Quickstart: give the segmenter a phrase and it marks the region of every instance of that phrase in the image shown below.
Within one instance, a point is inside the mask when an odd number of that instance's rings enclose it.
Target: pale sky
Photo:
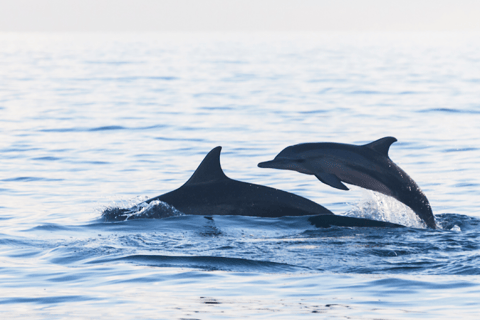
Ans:
[[[0,32],[168,32],[290,32],[307,31],[314,32],[337,31],[421,31],[467,31],[480,32],[480,0],[0,0]]]

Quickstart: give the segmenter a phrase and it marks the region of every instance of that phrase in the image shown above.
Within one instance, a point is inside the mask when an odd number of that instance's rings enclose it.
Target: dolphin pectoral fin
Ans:
[[[349,190],[341,181],[336,175],[323,172],[322,173],[318,173],[314,175],[322,182],[332,187],[343,190]]]

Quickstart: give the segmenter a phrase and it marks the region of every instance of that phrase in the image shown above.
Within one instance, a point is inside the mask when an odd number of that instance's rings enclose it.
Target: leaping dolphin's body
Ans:
[[[308,199],[280,190],[264,186],[234,180],[227,177],[220,166],[220,157],[221,147],[216,147],[210,151],[188,181],[177,189],[162,195],[149,199],[147,203],[158,200],[167,203],[183,213],[195,215],[238,215],[264,217],[302,216],[310,216],[309,221],[317,227],[344,226],[355,227],[402,227],[399,225],[366,219],[337,216],[324,207]],[[104,219],[117,221],[136,218],[135,215],[128,215],[129,209],[104,210]],[[152,214],[149,218],[156,218]]]
[[[314,175],[322,182],[337,189],[349,190],[341,181],[381,193],[394,198],[408,206],[431,228],[437,228],[431,207],[425,195],[414,181],[388,157],[388,151],[392,143],[398,140],[393,137],[386,137],[365,145],[355,145],[335,143],[307,143],[290,146],[281,151],[272,161],[258,163],[259,167],[291,170],[310,175]]]

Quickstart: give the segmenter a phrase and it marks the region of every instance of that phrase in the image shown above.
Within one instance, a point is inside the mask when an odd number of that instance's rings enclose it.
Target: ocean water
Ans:
[[[390,34],[190,35],[0,34],[0,318],[7,319],[27,318],[218,319],[256,318],[395,319],[478,319],[480,305],[480,36],[461,34]],[[188,179],[209,150],[222,145],[221,164],[230,178],[279,188],[314,200],[337,214],[395,222],[408,226],[402,229],[362,228],[314,228],[305,217],[266,218],[225,216],[202,217],[177,214],[161,219],[144,219],[110,222],[101,217],[105,208],[130,208],[146,199],[176,189]],[[389,156],[417,182],[430,201],[440,230],[427,230],[409,209],[390,198],[354,187],[348,192],[334,189],[309,176],[293,172],[257,168],[257,163],[271,159],[287,145],[308,142],[368,143],[388,135],[399,139],[390,149]]]

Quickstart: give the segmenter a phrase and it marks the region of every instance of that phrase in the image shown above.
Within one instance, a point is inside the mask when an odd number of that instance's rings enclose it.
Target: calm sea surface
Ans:
[[[0,318],[209,319],[263,318],[392,319],[478,319],[480,304],[480,36],[453,34],[397,35],[168,35],[0,34]],[[179,187],[187,180],[210,149],[222,145],[221,164],[228,177],[290,191],[320,203],[337,214],[384,220],[407,225],[405,229],[347,228],[316,229],[303,217],[270,218],[214,216],[212,221],[201,216],[180,215],[161,219],[144,219],[108,223],[101,217],[104,208],[126,208]],[[397,137],[389,156],[417,182],[430,201],[441,230],[426,230],[411,211],[392,199],[354,187],[347,192],[331,188],[312,177],[294,172],[257,168],[258,162],[270,160],[287,145],[309,142],[367,143],[385,136]]]

